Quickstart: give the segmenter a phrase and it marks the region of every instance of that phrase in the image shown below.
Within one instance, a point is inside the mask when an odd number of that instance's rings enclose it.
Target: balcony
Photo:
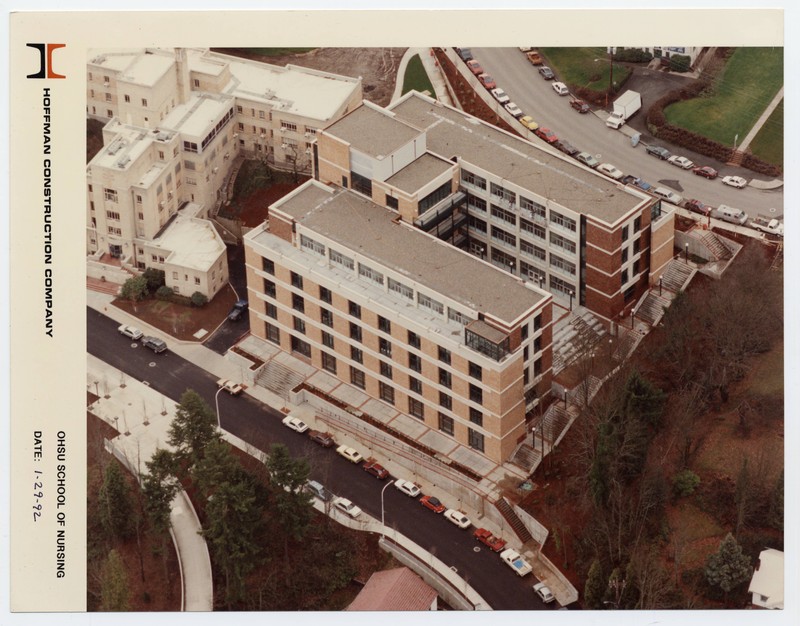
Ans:
[[[464,205],[467,197],[465,193],[461,191],[457,192],[446,198],[430,208],[426,211],[414,221],[414,225],[424,231],[429,232],[445,220],[451,217],[458,209]],[[466,216],[459,212],[453,219],[459,220],[459,224],[465,220]]]
[[[465,326],[465,341],[466,345],[476,351],[489,357],[498,362],[502,360],[509,352],[510,339],[506,334],[496,329],[485,322],[480,320],[476,320]]]

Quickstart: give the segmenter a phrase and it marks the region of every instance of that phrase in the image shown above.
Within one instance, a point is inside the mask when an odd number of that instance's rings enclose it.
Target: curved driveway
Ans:
[[[761,190],[750,187],[740,190],[723,185],[720,180],[707,180],[646,154],[644,146],[632,147],[630,138],[623,133],[606,127],[604,122],[609,112],[600,110],[582,116],[569,106],[569,97],[559,97],[551,87],[552,82],[542,79],[537,70],[517,48],[471,48],[472,53],[518,106],[542,126],[546,126],[581,150],[594,154],[601,162],[610,162],[627,174],[637,176],[654,185],[668,186],[687,199],[696,198],[714,206],[725,204],[743,209],[751,216],[761,213],[768,213],[770,208],[775,208],[777,216],[783,214],[783,190]],[[739,175],[749,180],[754,174],[749,170],[725,165],[658,141],[673,153],[684,155],[701,165],[711,165],[723,175]],[[643,116],[649,103],[646,98],[637,116]],[[656,72],[652,72],[652,81],[665,80]],[[653,142],[652,138],[642,134],[642,141]]]

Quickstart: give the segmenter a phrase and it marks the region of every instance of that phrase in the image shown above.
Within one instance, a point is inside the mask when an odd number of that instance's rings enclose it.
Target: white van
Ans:
[[[746,223],[748,218],[747,214],[743,211],[723,204],[720,204],[717,209],[712,211],[712,217],[713,217],[732,223],[742,225]]]

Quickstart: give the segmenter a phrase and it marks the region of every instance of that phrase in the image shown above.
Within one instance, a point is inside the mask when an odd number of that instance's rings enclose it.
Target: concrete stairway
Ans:
[[[115,296],[119,295],[120,285],[110,282],[87,277],[86,282],[87,289],[89,289],[96,292],[109,294]]]
[[[288,399],[290,391],[304,381],[305,378],[300,374],[275,361],[268,361],[256,377],[255,381],[257,385],[264,387],[275,393],[284,399]]]
[[[666,271],[662,277],[662,288],[673,292],[682,291],[695,270],[693,266],[689,265],[682,261],[673,259],[669,264]]]
[[[655,326],[664,315],[664,310],[669,307],[671,300],[666,293],[660,296],[657,289],[653,289],[642,302],[636,311],[636,318],[641,321],[647,322],[651,326]]]
[[[730,250],[720,239],[716,234],[710,231],[706,231],[700,239],[703,244],[711,253],[716,260],[727,260],[733,257]]]
[[[516,514],[513,509],[503,497],[494,503],[498,510],[503,517],[509,524],[523,545],[532,539],[532,536],[518,516]]]
[[[554,333],[553,338],[553,370],[555,375],[567,367],[581,355],[591,351],[592,346],[598,343],[607,332],[603,323],[590,312],[586,310],[582,315],[573,319],[565,326]]]

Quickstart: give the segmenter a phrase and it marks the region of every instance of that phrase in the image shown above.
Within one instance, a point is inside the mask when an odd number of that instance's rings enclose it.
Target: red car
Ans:
[[[371,461],[364,464],[362,467],[364,470],[379,479],[382,480],[388,477],[389,475],[388,471],[382,466],[380,464]]]
[[[545,141],[550,144],[554,144],[558,141],[558,137],[556,135],[553,131],[549,129],[544,127],[540,127],[534,131],[537,136]]]
[[[713,179],[717,178],[718,174],[716,170],[708,166],[699,166],[692,169],[693,173],[696,175],[704,177],[708,179]]]
[[[473,74],[477,76],[485,72],[477,60],[472,59],[466,62],[466,64]]]
[[[570,102],[571,107],[577,111],[582,114],[589,113],[590,109],[589,105],[585,102],[579,99],[571,99]]]
[[[497,87],[495,80],[487,73],[483,73],[478,76],[479,81],[488,89],[493,89]]]
[[[704,216],[708,216],[711,212],[713,208],[699,200],[695,199],[687,200],[686,207],[687,209],[693,212],[700,214]]]
[[[435,513],[440,514],[444,512],[447,508],[435,497],[426,495],[419,499],[422,505]]]
[[[473,533],[475,538],[495,552],[500,552],[506,545],[506,541],[498,537],[495,537],[489,530],[482,528],[478,528]]]

